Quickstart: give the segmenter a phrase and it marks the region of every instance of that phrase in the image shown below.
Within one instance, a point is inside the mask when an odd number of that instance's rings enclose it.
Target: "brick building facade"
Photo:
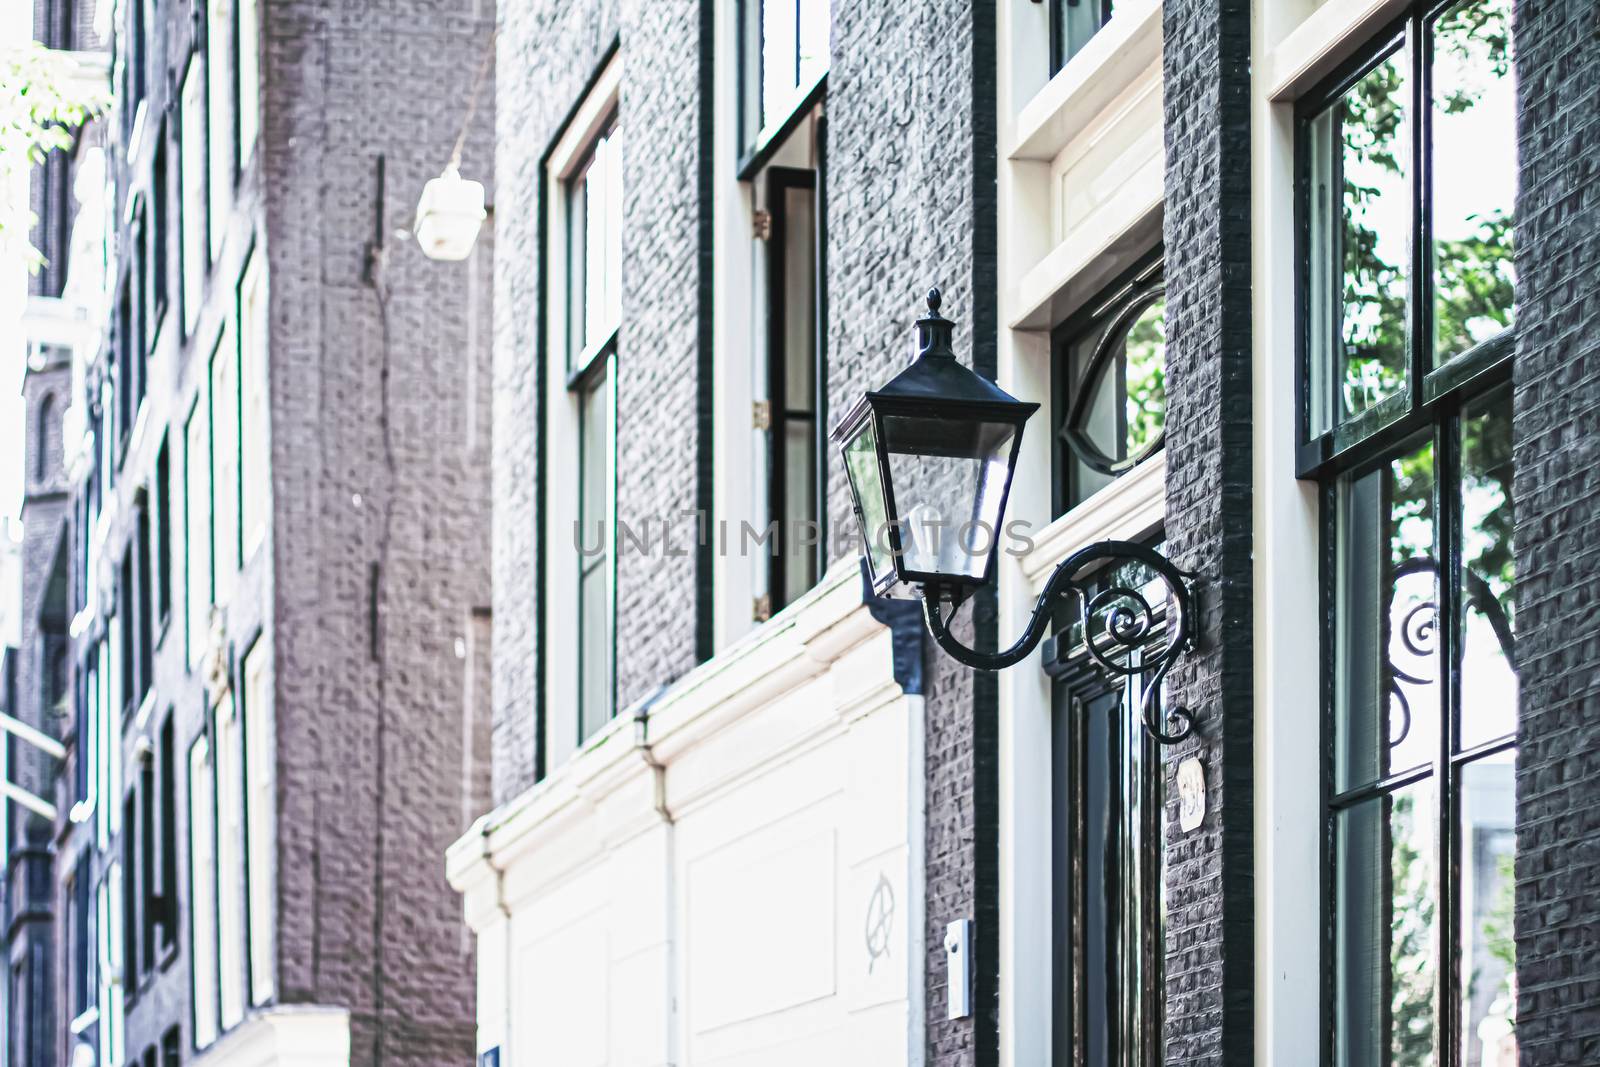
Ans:
[[[424,183],[444,167],[459,132],[467,173],[492,172],[493,86],[471,100],[491,55],[493,4],[442,12],[353,13],[328,4],[158,0],[116,5],[61,1],[39,6],[35,33],[49,45],[106,56],[114,104],[43,172],[39,242],[49,262],[30,306],[27,464],[47,472],[27,485],[23,631],[16,716],[65,746],[59,760],[12,737],[12,779],[46,802],[52,820],[13,805],[8,903],[10,957],[30,961],[25,1002],[8,993],[6,1063],[441,1063],[471,1054],[472,952],[434,859],[489,800],[489,459],[492,236],[461,264],[427,260],[407,231]],[[59,645],[59,702],[44,699],[40,662]]]

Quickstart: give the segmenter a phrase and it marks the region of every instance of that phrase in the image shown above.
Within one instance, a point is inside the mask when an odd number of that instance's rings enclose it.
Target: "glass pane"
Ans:
[[[580,509],[579,577],[580,736],[587,737],[611,717],[611,635],[610,556],[612,545],[612,518],[610,512],[610,457],[611,439],[609,374],[612,368],[606,362],[580,392]]]
[[[1310,236],[1308,343],[1311,363],[1310,431],[1314,435],[1327,431],[1335,423],[1360,414],[1401,391],[1406,381],[1406,310],[1412,213],[1410,195],[1408,54],[1404,48],[1375,67],[1333,105],[1314,119],[1308,128],[1311,177],[1309,212]]]
[[[1109,16],[1112,5],[1109,0],[1054,0],[1055,6],[1056,54],[1057,61],[1052,74],[1078,53],[1103,24],[1105,18]]]
[[[815,584],[816,549],[805,535],[805,524],[815,520],[814,425],[810,420],[787,420],[783,423],[785,448],[783,538],[787,557],[784,562],[784,588],[781,592],[783,605],[791,602]]]
[[[609,576],[609,564],[603,560],[580,576],[580,602],[581,624],[580,649],[580,686],[581,738],[588,738],[611,718],[611,648]]]
[[[783,406],[789,411],[812,411],[816,364],[815,330],[816,326],[813,199],[813,190],[806,188],[784,189],[783,222],[784,230],[782,315],[784,359]]]
[[[585,570],[591,564],[596,552],[602,552],[609,539],[608,490],[606,475],[611,436],[608,417],[606,366],[602,365],[579,393],[580,405],[580,538]]]
[[[1432,761],[1438,750],[1440,721],[1437,568],[1435,561],[1434,456],[1431,442],[1365,474],[1345,479],[1339,487],[1335,591],[1335,787],[1342,792]]]
[[[1462,418],[1461,510],[1463,523],[1461,589],[1462,616],[1460,748],[1470,748],[1516,731],[1518,690],[1514,661],[1513,612],[1514,586],[1511,415],[1509,395],[1500,395]]]
[[[996,542],[1015,428],[1010,423],[961,423],[944,419],[891,416],[884,420],[890,477],[902,526],[902,549],[907,570],[975,578],[982,576]]]
[[[1435,876],[1435,807],[1433,783],[1426,780],[1388,795],[1374,798],[1335,814],[1335,933],[1337,1024],[1334,1061],[1342,1067],[1425,1067],[1435,1062],[1435,1010],[1437,886]]]
[[[887,533],[887,511],[881,479],[875,423],[869,418],[846,447],[844,456],[867,553],[868,563],[875,580],[892,569],[890,543]]]
[[[799,49],[798,36],[799,0],[761,0],[762,39],[761,66],[762,104],[761,126],[764,130],[781,117],[799,79]]]
[[[588,239],[587,235],[589,208],[587,202],[587,188],[585,178],[581,176],[570,184],[567,208],[567,252],[568,258],[567,301],[568,371],[576,369],[579,355],[583,349],[586,337],[585,313],[587,284],[586,280]]]
[[[1512,257],[1514,204],[1517,181],[1516,96],[1510,50],[1511,0],[1467,0],[1448,9],[1433,25],[1432,92],[1432,204],[1434,295],[1434,360],[1437,365],[1502,332],[1512,321],[1515,275]]]
[[[745,55],[742,139],[745,148],[753,146],[759,134],[781,124],[798,104],[803,95],[829,67],[831,19],[829,0],[745,0]]]
[[[1091,391],[1077,430],[1111,464],[1123,463],[1157,442],[1164,428],[1165,408],[1164,371],[1164,297],[1158,297],[1127,324],[1102,352],[1102,366],[1086,366],[1083,387]],[[1083,360],[1093,360],[1093,349],[1082,353]]]
[[[1518,1063],[1514,1024],[1515,1007],[1513,930],[1515,826],[1515,751],[1505,751],[1463,766],[1459,782],[1460,948],[1460,1062],[1463,1067],[1514,1067]]]

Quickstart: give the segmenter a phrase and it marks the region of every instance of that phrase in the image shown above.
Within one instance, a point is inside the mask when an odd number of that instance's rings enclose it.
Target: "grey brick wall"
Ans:
[[[278,961],[281,1000],[345,1005],[352,1016],[352,1064],[433,1064],[471,1059],[474,1028],[473,961],[439,857],[464,828],[465,784],[465,684],[471,664],[458,658],[455,640],[471,641],[473,609],[488,605],[490,282],[496,242],[487,228],[472,262],[435,264],[394,232],[410,224],[423,184],[445,165],[494,24],[493,4],[354,6],[289,0],[266,6],[260,211],[270,271],[273,544],[279,811]],[[466,147],[462,171],[492,187],[493,90],[480,104]]]
[[[1167,297],[1167,549],[1177,566],[1198,573],[1197,649],[1181,660],[1168,682],[1168,700],[1196,714],[1199,734],[1168,752],[1165,1060],[1174,1064],[1239,1064],[1252,1058],[1252,769],[1250,111],[1250,4],[1245,0],[1167,0],[1163,13],[1166,180],[1164,227]],[[1208,796],[1203,826],[1186,836],[1178,828],[1175,764],[1191,754],[1203,760]]]
[[[982,372],[994,374],[995,344],[993,62],[995,14],[992,3],[923,4],[855,1],[834,4],[833,53],[828,92],[828,386],[830,410],[837,419],[861,393],[886,381],[912,357],[912,323],[924,312],[923,295],[932,284],[944,291],[944,313],[956,320],[954,349]],[[930,681],[926,704],[927,1053],[931,1066],[994,1063],[998,1053],[997,990],[998,957],[995,679],[978,675],[930,649]],[[947,1021],[943,937],[946,923],[964,918],[976,919],[974,1018]],[[836,462],[829,471],[828,518],[831,530],[854,528],[844,468]],[[978,633],[965,610],[958,632],[966,642],[993,643],[992,605],[980,599]]]
[[[1518,342],[1514,372],[1514,431],[1518,657],[1520,700],[1516,878],[1517,1036],[1523,1067],[1600,1063],[1600,960],[1593,947],[1600,912],[1596,833],[1600,817],[1600,622],[1594,610],[1600,587],[1596,556],[1600,445],[1600,381],[1591,370],[1600,353],[1600,303],[1594,296],[1600,265],[1600,14],[1596,4],[1520,0],[1514,28],[1518,88],[1520,183],[1517,207]]]

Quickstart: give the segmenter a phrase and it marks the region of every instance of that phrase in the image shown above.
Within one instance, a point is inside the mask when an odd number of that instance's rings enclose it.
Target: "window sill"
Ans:
[[[796,102],[782,120],[769,126],[757,134],[754,145],[742,154],[738,167],[737,176],[740,181],[750,181],[762,168],[826,94],[827,72],[823,71],[806,91],[798,95]]]
[[[1009,159],[1047,161],[1053,159],[1071,140],[1083,132],[1119,95],[1137,82],[1150,65],[1159,63],[1162,53],[1162,0],[1137,0],[1117,12],[1016,115],[1013,143],[1004,151]]]

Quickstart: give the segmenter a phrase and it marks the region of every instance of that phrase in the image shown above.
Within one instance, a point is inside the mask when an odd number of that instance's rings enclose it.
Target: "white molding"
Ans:
[[[1162,54],[1162,0],[1135,0],[1125,6],[1119,4],[1113,17],[1021,110],[1016,119],[1014,141],[1004,152],[1012,160],[1050,160],[1106,111],[1122,92],[1137,81],[1152,63],[1159,64]]]
[[[348,1011],[343,1008],[316,1006],[283,1006],[258,1013],[237,1026],[196,1057],[196,1063],[211,1067],[346,1067],[350,1062],[350,1024]]]
[[[1369,41],[1407,7],[1407,0],[1332,0],[1319,7],[1265,54],[1259,83],[1267,86],[1267,98],[1274,102],[1292,101],[1302,95],[1347,57]]]
[[[1163,449],[1131,471],[1102,488],[1034,536],[1034,549],[1020,558],[1021,569],[1030,589],[1036,594],[1044,586],[1053,568],[1073,552],[1094,542],[1111,539],[1139,540],[1160,526],[1165,516],[1166,453]]]
[[[618,103],[623,69],[622,53],[620,49],[608,61],[578,106],[561,138],[551,151],[546,164],[547,174],[557,180],[567,177],[582,159],[586,150]]]

